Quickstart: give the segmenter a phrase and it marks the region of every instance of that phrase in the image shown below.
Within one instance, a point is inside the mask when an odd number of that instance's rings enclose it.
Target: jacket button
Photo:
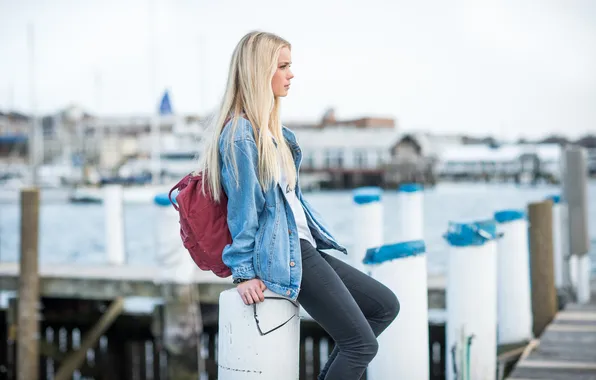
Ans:
[[[285,293],[289,296],[291,293],[291,291],[289,290]]]
[[[293,234],[292,233],[292,231],[290,230],[288,230],[289,235]]]
[[[290,266],[293,267],[295,266],[295,262],[293,260],[291,263],[290,261]]]

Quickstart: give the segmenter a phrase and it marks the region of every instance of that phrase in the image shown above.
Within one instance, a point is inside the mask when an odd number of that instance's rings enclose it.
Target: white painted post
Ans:
[[[161,280],[171,283],[186,284],[192,283],[197,267],[192,258],[182,243],[180,232],[179,215],[172,205],[168,197],[168,193],[159,193],[154,198],[154,202],[156,206],[155,213],[155,230],[154,234],[156,241],[156,248],[155,252],[157,265],[161,268]],[[173,199],[175,202],[175,195]]]
[[[530,282],[528,223],[524,212],[517,210],[503,210],[495,213],[494,217],[497,223],[497,233],[504,235],[497,242],[497,263],[498,293],[497,297],[498,319],[498,344],[505,344],[518,343],[532,339],[532,312]]]
[[[578,288],[578,255],[573,254],[569,254],[569,262],[570,280],[572,287],[576,293],[576,297],[577,296]]]
[[[496,224],[493,220],[470,223],[450,223],[448,232],[444,236],[450,246],[448,261],[446,300],[448,318],[446,338],[446,364],[447,380],[472,379],[495,380],[496,376],[497,338],[497,263]]]
[[[556,289],[560,289],[564,287],[564,264],[566,260],[565,249],[565,244],[568,240],[564,238],[563,221],[564,217],[563,213],[564,211],[564,206],[561,202],[560,196],[554,195],[547,198],[553,202],[552,212],[553,216],[553,258],[555,281],[555,285]]]
[[[590,285],[591,277],[591,262],[589,253],[582,255],[578,255],[577,264],[577,297],[578,303],[586,304],[590,302],[591,296],[591,289]]]
[[[365,264],[373,266],[374,278],[381,282],[394,292],[400,301],[400,312],[397,318],[379,337],[379,351],[369,366],[367,374],[369,380],[402,379],[428,379],[430,370],[429,357],[429,331],[427,277],[427,261],[424,241],[418,240],[383,246],[368,250],[365,260]]]
[[[560,226],[561,235],[560,237],[562,264],[561,272],[562,278],[562,287],[573,294],[573,289],[575,289],[576,284],[573,283],[571,275],[570,259],[571,259],[570,251],[569,214],[568,204],[561,197],[558,204],[559,208]]]
[[[299,307],[288,299],[274,293],[269,290],[265,291],[265,301],[254,305],[245,305],[238,294],[237,290],[233,288],[222,292],[219,299],[218,371],[218,380],[266,380],[299,379],[299,360],[300,330]],[[280,326],[276,331],[266,333]],[[255,318],[255,305],[258,323]]]
[[[399,188],[398,204],[399,226],[398,241],[405,241],[424,240],[424,209],[423,186],[418,184],[402,184]]]
[[[587,188],[588,180],[587,154],[585,148],[572,146],[565,149],[564,153],[563,188],[563,197],[568,206],[569,226],[570,271],[572,282],[576,284],[577,294],[577,302],[581,304],[588,303],[591,295],[590,284],[590,260],[589,256],[590,244],[588,221],[588,192]]]
[[[383,244],[383,208],[381,203],[382,191],[379,187],[364,187],[355,189],[353,193],[354,209],[353,240],[354,239],[352,252],[349,252],[349,261],[352,266],[366,273],[363,261],[368,248],[377,247]]]
[[[122,185],[106,185],[104,188],[104,201],[106,242],[105,243],[108,263],[112,265],[123,265],[125,261],[124,219],[123,210],[123,196]]]

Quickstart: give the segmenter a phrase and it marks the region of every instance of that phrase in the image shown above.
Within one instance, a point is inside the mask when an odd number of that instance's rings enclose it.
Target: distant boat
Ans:
[[[163,185],[126,186],[122,186],[123,196],[123,202],[126,204],[150,204],[154,202],[154,199],[157,194],[169,192],[171,188],[175,183]],[[79,187],[72,190],[68,198],[71,203],[103,203],[104,195],[104,189],[100,187]]]

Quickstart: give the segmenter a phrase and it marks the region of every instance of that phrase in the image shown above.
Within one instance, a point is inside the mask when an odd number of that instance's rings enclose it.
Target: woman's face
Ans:
[[[275,73],[272,79],[272,89],[275,97],[283,97],[287,96],[290,86],[290,81],[294,76],[291,70],[291,50],[287,47],[283,47],[280,52],[278,57],[277,68]]]

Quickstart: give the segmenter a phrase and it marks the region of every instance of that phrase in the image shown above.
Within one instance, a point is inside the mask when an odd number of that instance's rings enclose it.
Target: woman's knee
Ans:
[[[384,315],[389,323],[396,319],[400,311],[400,304],[399,300],[395,294],[391,290],[386,298],[386,300],[384,303],[385,311]]]
[[[376,337],[371,330],[371,334],[362,334],[357,338],[355,343],[348,345],[348,347],[342,347],[341,350],[349,356],[353,356],[355,360],[366,362],[370,362],[376,356],[379,349],[379,345]]]
[[[368,341],[363,348],[361,355],[362,359],[367,361],[368,362],[372,361],[375,356],[377,355],[379,348],[379,344],[375,336],[374,338]]]

